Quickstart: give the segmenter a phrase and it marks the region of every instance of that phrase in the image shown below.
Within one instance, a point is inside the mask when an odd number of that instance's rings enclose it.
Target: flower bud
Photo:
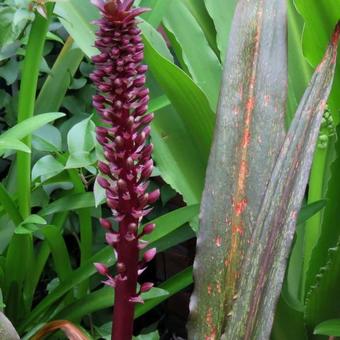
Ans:
[[[143,235],[151,234],[155,228],[156,226],[156,224],[152,223],[148,223],[150,224],[145,225],[142,232]]]
[[[156,253],[156,248],[152,248],[148,250],[144,253],[143,258],[145,262],[149,262],[155,257]]]
[[[142,293],[147,292],[151,290],[153,288],[154,284],[150,282],[146,282],[142,284],[141,283],[140,292]]]
[[[101,173],[105,174],[106,175],[110,175],[111,173],[109,165],[101,161],[98,162],[98,167]]]
[[[97,181],[100,186],[105,189],[106,189],[110,188],[110,184],[107,180],[100,176],[97,176]]]
[[[95,266],[98,273],[102,275],[107,275],[108,273],[108,269],[104,264],[100,263],[94,263],[94,267]]]
[[[112,226],[112,224],[109,220],[102,218],[99,219],[99,220],[102,227],[107,230],[111,230]]]

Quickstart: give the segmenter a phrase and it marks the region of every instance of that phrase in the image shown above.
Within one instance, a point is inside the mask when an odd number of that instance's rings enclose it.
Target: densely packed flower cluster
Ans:
[[[105,161],[97,164],[102,176],[98,177],[98,183],[106,190],[107,204],[111,209],[115,219],[119,224],[118,232],[113,231],[110,221],[106,219],[101,219],[101,224],[106,230],[106,242],[116,250],[117,255],[116,276],[111,276],[107,267],[102,264],[96,264],[97,270],[108,278],[105,283],[115,288],[115,302],[114,323],[123,322],[124,318],[133,318],[133,304],[142,301],[139,293],[149,290],[152,286],[151,282],[142,284],[139,292],[136,292],[137,277],[145,268],[145,264],[153,259],[156,253],[156,249],[150,249],[144,253],[143,259],[139,260],[139,251],[148,245],[140,237],[152,232],[156,225],[152,224],[147,225],[139,231],[141,219],[151,211],[150,205],[159,198],[159,190],[147,193],[148,181],[153,169],[153,163],[151,156],[153,146],[147,142],[150,131],[149,125],[153,118],[153,114],[148,113],[149,91],[145,86],[147,66],[141,63],[144,57],[144,47],[141,36],[141,32],[137,25],[136,17],[147,9],[132,7],[134,0],[91,0],[100,10],[102,17],[95,22],[99,28],[96,34],[97,38],[95,44],[101,53],[91,58],[96,66],[94,72],[90,76],[97,88],[97,93],[93,98],[93,105],[101,116],[105,124],[96,130],[97,140],[103,147]],[[116,333],[115,339],[120,339],[120,333]]]

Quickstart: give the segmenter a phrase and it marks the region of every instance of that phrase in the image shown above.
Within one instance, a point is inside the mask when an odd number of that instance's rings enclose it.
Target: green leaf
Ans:
[[[52,254],[53,259],[56,272],[61,282],[67,280],[69,276],[72,272],[72,268],[67,248],[62,235],[60,229],[54,226],[50,225],[45,227],[41,230],[44,236],[47,241]]]
[[[82,317],[86,315],[102,309],[110,307],[113,305],[114,297],[114,288],[105,286],[96,291],[85,296],[81,299],[75,302],[68,306],[57,314],[55,318],[61,318],[71,320],[75,320]],[[163,298],[168,297],[169,293],[163,289],[155,287],[150,292],[142,294],[142,298],[146,301],[159,298]]]
[[[53,125],[47,124],[34,132],[32,138],[33,136],[32,144],[33,148],[39,151],[56,152],[61,151],[62,147],[62,141],[61,134],[58,128],[54,127]]]
[[[147,21],[144,21],[139,24],[139,27],[142,29],[143,35],[147,37],[147,38],[151,43],[154,48],[164,57],[173,62],[173,57],[164,39],[161,34],[150,25]]]
[[[222,67],[217,57],[209,45],[201,28],[193,16],[181,0],[174,0],[169,7],[163,22],[167,30],[171,33],[169,37],[172,42],[176,41],[180,45],[180,50],[177,54],[184,62],[196,84],[202,89],[208,99],[212,109],[216,110],[220,86],[222,71]],[[177,44],[173,43],[174,47]]]
[[[59,19],[63,25],[81,49],[88,57],[98,54],[98,50],[92,46],[95,39],[95,26],[90,23],[94,20],[99,18],[99,12],[96,7],[89,2],[85,2],[82,0],[70,0],[65,2],[59,2],[56,4],[55,11],[56,15],[58,15]]]
[[[32,169],[32,181],[36,181],[39,177],[42,183],[43,182],[57,175],[63,171],[64,169],[64,165],[57,161],[54,157],[50,155],[46,155],[38,160],[34,165]]]
[[[160,55],[152,46],[148,40],[144,36],[145,48],[145,59],[152,73],[181,117],[189,135],[192,139],[203,159],[207,159],[209,152],[214,122],[214,114],[209,105],[207,99],[203,93],[182,70]]]
[[[337,337],[340,336],[340,319],[334,319],[332,320],[328,320],[321,323],[316,326],[314,330],[314,334],[320,335],[331,336]]]
[[[17,79],[19,71],[19,65],[16,59],[10,59],[6,64],[1,66],[0,71],[0,77],[4,78],[6,80],[6,84],[8,85],[12,85]]]
[[[221,61],[224,62],[227,49],[231,24],[235,9],[236,5],[236,0],[227,0],[229,1],[221,0],[205,0],[205,4],[208,12],[213,20],[217,33],[216,39],[218,48],[219,48]]]
[[[314,202],[306,206],[302,207],[299,213],[297,224],[302,224],[305,222],[314,215],[321,210],[326,206],[327,202],[326,200],[319,200],[321,201]]]
[[[308,340],[307,334],[304,322],[303,313],[297,311],[293,309],[289,306],[281,295],[275,313],[275,317],[272,331],[270,339],[275,340],[283,340],[287,339],[294,340]]]
[[[340,8],[338,0],[312,0],[308,1],[300,0],[295,0],[295,4],[299,13],[303,17],[305,24],[302,43],[303,47],[303,51],[309,62],[314,66],[318,64],[328,43],[329,37],[340,17]],[[340,123],[340,116],[338,111],[339,107],[338,102],[338,94],[340,90],[340,72],[338,67],[335,76],[333,89],[329,98],[329,104],[332,111],[333,111],[336,124]]]
[[[240,274],[242,278],[238,292],[240,298],[233,303],[233,314],[229,320],[224,337],[227,339],[243,337],[264,339],[269,337],[275,305],[280,293],[285,271],[286,262],[290,249],[295,229],[297,214],[304,196],[314,152],[325,107],[331,88],[335,68],[338,42],[340,35],[340,23],[334,32],[323,59],[316,70],[300,104],[286,137],[268,185],[266,192],[245,257],[245,261]],[[326,312],[333,309],[339,313],[339,304],[334,301],[339,301],[339,290],[335,291],[335,282],[339,283],[340,266],[338,262],[336,267],[332,270],[331,276],[325,274],[325,280],[329,279],[330,287],[325,286],[318,292],[313,290],[313,296],[317,296],[317,300],[309,299],[309,307],[306,306],[306,318],[309,326],[315,326],[320,314],[323,318],[331,318]]]
[[[72,38],[68,38],[52,68],[51,71],[41,89],[38,96],[35,109],[36,113],[40,113],[59,110],[68,88],[77,69],[84,55],[80,48],[73,42]]]
[[[340,308],[339,304],[340,296],[339,286],[340,278],[340,238],[335,248],[329,249],[329,253],[328,260],[325,267],[321,268],[317,276],[315,283],[311,288],[306,297],[305,310],[305,317],[306,323],[310,330],[313,330],[317,325],[325,320],[338,318],[340,314]]]
[[[94,197],[92,192],[88,192],[84,193],[68,194],[61,198],[49,204],[38,213],[42,216],[45,216],[65,211],[70,211],[83,208],[87,208],[94,207],[95,205]]]
[[[156,29],[157,29],[162,20],[164,16],[167,12],[170,5],[173,1],[174,0],[143,0],[140,6],[143,7],[152,9],[151,11],[147,12],[143,15],[143,18],[151,25]]]
[[[165,290],[157,287],[153,287],[151,290],[145,293],[142,293],[141,296],[143,300],[148,300],[157,298],[166,296],[170,295],[168,294],[170,293]]]
[[[155,219],[152,223],[156,223],[156,229],[150,234],[143,237],[143,239],[151,243],[164,237],[170,233],[174,231],[184,224],[190,221],[193,217],[197,215],[199,210],[199,205],[193,205],[177,209],[171,212],[161,216]]]
[[[306,276],[305,287],[307,293],[310,289],[313,284],[314,285],[321,267],[326,265],[328,258],[328,250],[336,246],[336,243],[340,236],[339,222],[340,212],[340,203],[338,199],[340,178],[340,171],[339,173],[340,165],[340,142],[338,138],[334,146],[336,157],[330,168],[331,175],[328,184],[326,193],[324,196],[327,200],[327,204],[322,214],[322,224],[320,224],[320,233],[318,236],[317,242],[312,250],[311,256],[306,264],[307,274]],[[340,133],[339,126],[336,133]]]
[[[256,227],[261,227],[255,221],[261,207],[267,185],[284,139],[284,116],[286,104],[287,69],[286,50],[286,14],[284,0],[247,1],[241,0],[237,5],[228,45],[228,55],[225,65],[213,143],[209,158],[200,213],[200,225],[195,262],[195,288],[191,301],[191,316],[189,325],[189,338],[202,339],[215,332],[218,339],[222,334],[224,325],[230,322],[229,314],[237,291],[243,259],[247,250],[250,246],[249,240]],[[243,338],[235,334],[226,338],[231,339]],[[211,316],[210,323],[206,321],[207,315]]]
[[[208,42],[211,47],[214,51],[217,56],[219,53],[216,41],[216,30],[213,22],[207,11],[204,0],[183,0],[183,2],[193,15],[203,31]]]
[[[17,226],[15,230],[15,234],[20,234],[22,235],[27,234],[31,234],[40,229],[36,226],[39,225],[45,225],[48,223],[45,219],[38,215],[34,214],[33,214],[29,216]]]
[[[106,200],[106,193],[105,189],[98,184],[97,178],[97,176],[94,184],[93,191],[93,192],[95,200],[95,207],[97,207],[104,203]]]
[[[65,167],[70,169],[71,168],[78,168],[85,167],[94,163],[96,159],[93,151],[95,146],[94,136],[95,132],[95,125],[91,119],[91,116],[86,119],[73,126],[68,133],[67,137],[68,149],[70,155],[68,159]]]
[[[1,139],[1,136],[0,139],[0,154],[1,154],[6,151],[10,150],[14,150],[21,151],[28,153],[31,153],[31,151],[29,147],[28,147],[22,142],[20,140],[6,137]]]
[[[302,40],[303,26],[304,22],[300,15],[295,8],[294,4],[294,0],[289,0],[287,4],[288,8],[288,97],[286,117],[288,127],[293,118],[299,102],[312,75],[312,69],[310,65],[303,55],[301,40]]]
[[[49,113],[45,113],[27,119],[17,124],[13,127],[4,132],[0,137],[0,141],[8,138],[13,139],[18,139],[20,140],[30,134],[34,131],[47,124],[61,117],[65,116],[65,114],[60,112],[53,112]]]
[[[184,201],[188,204],[195,204],[199,203],[204,184],[205,169],[207,160],[203,158],[194,144],[179,114],[172,108],[167,108],[157,112],[152,123],[151,135],[154,146],[153,158],[155,159],[158,168],[161,173],[163,179],[173,188],[183,196]]]
[[[158,331],[154,331],[154,332],[146,334],[138,335],[140,336],[133,337],[133,340],[158,340],[160,339]]]

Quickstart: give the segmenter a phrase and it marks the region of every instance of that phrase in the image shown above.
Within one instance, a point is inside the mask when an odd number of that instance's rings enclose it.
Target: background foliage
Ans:
[[[103,262],[113,266],[115,259],[111,249],[103,244],[104,237],[97,221],[99,216],[109,216],[109,211],[102,205],[103,193],[96,182],[96,162],[101,156],[94,134],[94,126],[100,124],[91,106],[91,96],[95,92],[88,79],[92,66],[89,58],[97,52],[93,46],[95,26],[90,23],[99,15],[89,1],[79,0],[59,1],[47,4],[47,13],[55,11],[48,24],[38,12],[39,4],[26,0],[6,0],[0,4],[0,108],[1,112],[0,169],[2,180],[0,187],[0,304],[23,338],[27,339],[45,324],[56,319],[67,319],[84,328],[93,339],[107,336],[113,295],[111,289],[103,287],[92,263]],[[152,99],[149,110],[155,112],[151,136],[155,147],[154,156],[157,166],[153,174],[152,187],[161,187],[161,199],[151,216],[157,222],[157,229],[150,238],[150,247],[156,246],[160,252],[193,238],[197,229],[197,218],[214,124],[223,65],[235,0],[141,0],[140,4],[153,9],[143,15],[141,24],[145,45],[145,60],[149,67],[149,84]],[[340,313],[338,302],[340,229],[338,225],[339,145],[335,133],[339,120],[340,71],[338,67],[329,104],[330,114],[326,116],[314,161],[304,208],[300,213],[300,219],[272,334],[273,339],[295,339],[314,338],[313,334],[338,335]],[[340,12],[337,1],[290,0],[288,21],[289,37],[289,92],[287,106],[287,126],[290,121],[315,66],[320,60]],[[191,284],[191,269],[187,268],[161,283],[143,298],[146,303],[137,307],[136,317],[140,317],[168,298]],[[23,88],[25,69],[24,61],[30,52],[37,65],[37,91],[32,91],[34,83]],[[46,35],[33,33],[38,19],[46,28]],[[25,116],[28,98],[32,98],[32,117]],[[41,55],[32,46],[40,41],[43,47]],[[157,323],[146,327],[143,333],[157,330]],[[19,157],[30,160],[31,165],[18,161]],[[18,107],[22,108],[23,116],[18,115]],[[164,329],[160,335],[166,337]],[[148,338],[158,337],[155,333]],[[32,69],[26,71],[29,76]]]

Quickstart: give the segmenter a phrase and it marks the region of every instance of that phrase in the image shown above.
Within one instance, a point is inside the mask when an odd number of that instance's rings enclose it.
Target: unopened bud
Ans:
[[[102,227],[107,230],[111,230],[112,226],[111,222],[109,220],[102,218],[99,219],[99,220]]]
[[[108,269],[104,264],[100,263],[94,263],[94,265],[98,273],[102,275],[107,275],[108,273]]]
[[[104,178],[100,176],[97,176],[97,181],[100,186],[105,189],[111,188],[110,187],[110,183]]]
[[[143,235],[151,234],[152,233],[156,226],[154,223],[150,223],[146,225],[145,225],[142,232]]]
[[[148,202],[148,204],[152,204],[157,201],[160,195],[160,190],[158,189],[154,190],[153,192],[149,193]]]
[[[144,253],[143,258],[145,262],[149,262],[155,257],[157,250],[156,252],[156,248],[152,248],[148,250]]]
[[[154,284],[150,282],[146,282],[142,284],[140,288],[140,292],[142,293],[147,292],[153,288]]]
[[[111,172],[108,164],[105,163],[101,161],[98,162],[98,167],[100,171],[101,172],[106,175],[109,175]]]

